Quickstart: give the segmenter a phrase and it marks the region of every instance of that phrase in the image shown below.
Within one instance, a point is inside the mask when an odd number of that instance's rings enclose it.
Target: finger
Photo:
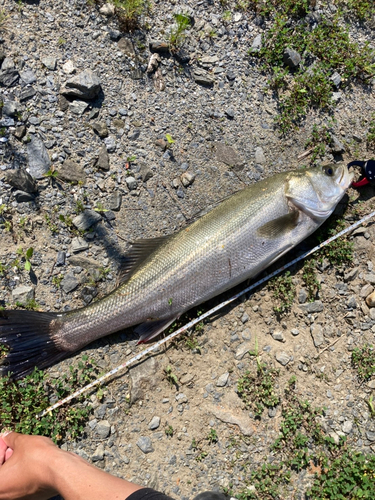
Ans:
[[[13,454],[13,450],[12,448],[8,448],[5,453],[5,463]]]
[[[14,450],[17,445],[16,444],[16,443],[19,439],[23,437],[23,435],[12,431],[5,431],[0,434],[1,439],[6,443],[6,445]]]
[[[7,451],[8,447],[1,437],[0,438],[0,466],[4,463],[5,459],[6,449]]]

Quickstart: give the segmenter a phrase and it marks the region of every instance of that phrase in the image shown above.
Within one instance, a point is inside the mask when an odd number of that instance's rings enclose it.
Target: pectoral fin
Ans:
[[[257,231],[258,236],[269,239],[275,239],[287,234],[291,231],[296,227],[298,223],[299,213],[296,209],[287,214],[279,217],[268,222],[258,228]]]
[[[177,316],[161,320],[147,321],[139,325],[134,329],[135,333],[139,334],[140,338],[137,344],[147,342],[161,333],[179,317]]]

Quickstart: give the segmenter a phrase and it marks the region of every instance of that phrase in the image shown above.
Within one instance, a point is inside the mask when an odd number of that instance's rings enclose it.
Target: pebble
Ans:
[[[235,359],[239,360],[241,359],[251,350],[252,346],[250,342],[243,342],[245,343],[241,343],[237,348],[235,355]]]
[[[153,452],[154,450],[151,439],[149,437],[145,436],[141,436],[136,443],[136,444],[143,453],[147,454]]]
[[[227,373],[222,374],[218,379],[216,383],[216,386],[219,387],[225,387],[227,384],[229,377],[229,372],[225,372]]]
[[[366,297],[366,302],[367,306],[371,308],[375,307],[375,290]]]
[[[100,214],[97,212],[93,210],[85,210],[84,212],[74,218],[73,218],[72,222],[75,227],[79,230],[85,231],[102,219]]]
[[[282,351],[278,351],[275,355],[275,359],[283,366],[286,366],[290,361],[290,357],[286,352]]]
[[[311,335],[312,335],[315,347],[317,347],[321,346],[324,342],[324,338],[323,329],[322,325],[318,324],[314,324],[310,326]]]
[[[154,416],[147,427],[151,430],[157,430],[155,429],[159,428],[161,419],[157,416]]]
[[[108,420],[103,420],[98,422],[95,428],[95,432],[97,436],[103,439],[106,439],[110,434],[111,430],[111,426]]]
[[[88,249],[89,248],[89,244],[86,242],[84,238],[80,237],[75,237],[72,239],[71,246],[71,250],[73,253],[77,253]]]
[[[23,305],[25,305],[34,299],[35,293],[34,287],[23,285],[17,287],[12,290],[12,299],[15,304],[17,302]]]

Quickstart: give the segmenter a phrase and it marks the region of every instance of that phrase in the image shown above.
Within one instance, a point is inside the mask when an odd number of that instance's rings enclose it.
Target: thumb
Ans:
[[[16,445],[16,443],[22,435],[18,433],[11,431],[5,431],[0,434],[0,437],[5,443],[8,447],[14,449]]]

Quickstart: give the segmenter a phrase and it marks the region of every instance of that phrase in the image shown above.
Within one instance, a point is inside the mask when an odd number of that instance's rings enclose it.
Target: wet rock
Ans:
[[[283,351],[280,351],[276,353],[275,358],[282,366],[286,366],[290,361],[290,357],[287,353]]]
[[[298,66],[301,61],[301,55],[296,51],[290,48],[286,48],[283,55],[283,61],[289,68],[294,69]]]
[[[19,303],[23,305],[27,305],[30,301],[34,299],[35,293],[35,291],[33,287],[29,286],[21,285],[12,290],[12,299],[14,303]]]
[[[86,177],[83,167],[74,162],[70,160],[66,160],[58,170],[58,177],[64,180],[71,182],[77,182],[84,181]]]
[[[101,220],[101,215],[97,212],[93,210],[86,210],[81,214],[80,214],[73,219],[72,222],[73,224],[77,229],[85,231],[95,224]]]
[[[37,185],[35,181],[31,175],[27,171],[23,169],[13,170],[7,171],[6,176],[6,181],[13,187],[22,191],[29,193],[35,193],[37,190]]]
[[[95,99],[98,95],[101,89],[101,83],[98,75],[89,69],[87,69],[70,79],[61,90],[61,93],[65,96],[78,98],[86,100],[90,100]]]
[[[154,451],[152,444],[152,442],[150,438],[146,436],[141,436],[136,443],[136,444],[142,452],[146,454],[150,453]]]
[[[32,177],[36,179],[42,179],[49,170],[51,166],[51,161],[49,157],[48,152],[42,140],[38,137],[34,135],[31,140],[27,145],[27,149],[29,164],[29,171]]]

